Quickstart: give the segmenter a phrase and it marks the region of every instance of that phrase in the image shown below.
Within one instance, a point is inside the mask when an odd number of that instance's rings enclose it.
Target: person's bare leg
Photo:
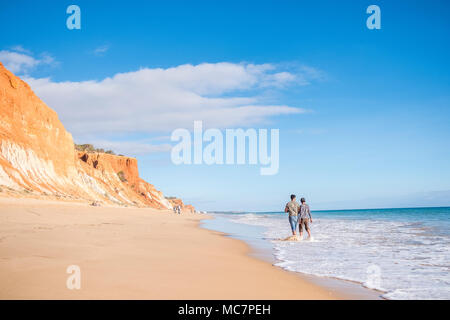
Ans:
[[[308,234],[308,239],[312,238],[311,237],[311,234],[309,226],[305,228]]]

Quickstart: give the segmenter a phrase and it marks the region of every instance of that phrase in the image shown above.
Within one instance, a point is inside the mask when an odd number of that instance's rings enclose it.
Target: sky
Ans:
[[[0,1],[0,61],[13,72],[28,82],[37,95],[58,113],[67,130],[71,132],[76,143],[88,143],[138,158],[141,176],[169,196],[180,197],[200,210],[239,211],[281,211],[292,193],[306,198],[313,209],[337,209],[450,205],[450,46],[450,4],[446,1],[324,1],[91,1]],[[276,175],[260,175],[260,165],[175,165],[171,159],[171,133],[178,128],[192,129],[195,120],[202,120],[205,128],[279,129],[279,169]],[[77,4],[81,10],[81,29],[69,30],[66,25],[68,5]],[[377,4],[381,12],[381,29],[367,29],[367,6]]]

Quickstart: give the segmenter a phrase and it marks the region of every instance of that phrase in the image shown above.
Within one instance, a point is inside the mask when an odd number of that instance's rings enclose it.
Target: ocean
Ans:
[[[382,297],[389,299],[450,299],[450,207],[440,208],[413,208],[323,211],[313,211],[312,240],[305,240],[297,242],[279,240],[291,234],[287,214],[280,212],[250,213],[211,213],[217,219],[205,221],[205,227],[221,231],[248,242],[252,247],[271,252],[276,265],[287,270],[322,277],[330,277],[357,282],[366,287],[382,291]]]

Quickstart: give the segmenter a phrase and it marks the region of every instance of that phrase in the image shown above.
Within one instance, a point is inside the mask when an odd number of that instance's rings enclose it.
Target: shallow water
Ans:
[[[312,212],[314,221],[312,225],[313,241],[307,240],[296,242],[278,240],[291,234],[286,214],[273,212],[263,213],[213,213],[218,219],[214,229],[228,233],[230,226],[226,223],[233,223],[240,226],[232,231],[238,237],[254,246],[271,250],[275,258],[275,264],[287,270],[309,274],[336,278],[359,282],[366,287],[386,292],[382,297],[390,299],[450,299],[450,208],[413,208],[409,209],[392,209],[321,211]]]

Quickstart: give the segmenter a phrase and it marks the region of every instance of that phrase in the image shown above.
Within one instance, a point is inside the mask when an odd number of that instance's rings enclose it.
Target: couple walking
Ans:
[[[287,203],[285,208],[285,212],[289,214],[289,220],[291,227],[293,235],[296,236],[297,225],[299,225],[300,239],[303,235],[303,226],[308,234],[308,238],[311,238],[310,223],[312,223],[312,219],[309,206],[306,202],[305,198],[301,198],[301,205],[296,201],[296,197],[293,193],[291,196],[291,201]]]

